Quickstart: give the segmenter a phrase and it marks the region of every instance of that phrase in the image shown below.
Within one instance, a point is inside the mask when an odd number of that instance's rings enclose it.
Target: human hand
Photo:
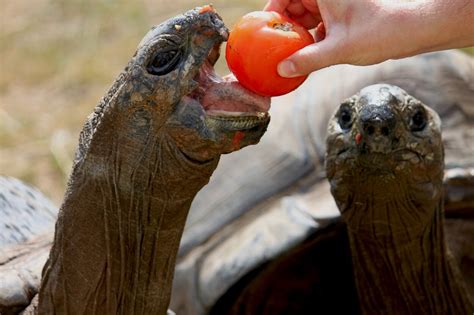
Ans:
[[[264,10],[279,12],[288,16],[309,29],[316,27],[316,43],[301,49],[279,64],[278,71],[281,76],[290,77],[305,75],[311,72],[331,65],[344,63],[358,65],[368,65],[378,63],[388,59],[396,59],[413,55],[418,53],[451,48],[465,47],[474,44],[474,29],[466,26],[474,20],[474,1],[460,1],[456,0],[438,1],[414,1],[346,0],[269,0]],[[325,30],[325,38],[321,38]]]
[[[278,71],[280,75],[287,77],[305,75],[311,72],[334,64],[347,63],[362,65],[376,63],[384,59],[384,50],[391,49],[390,40],[382,37],[379,33],[386,33],[388,28],[383,20],[384,15],[379,5],[374,1],[320,0],[270,0],[264,10],[276,11],[288,16],[309,29],[318,26],[315,34],[322,34],[322,21],[325,29],[325,37],[322,41],[316,36],[317,42],[300,50],[284,61],[279,64]]]

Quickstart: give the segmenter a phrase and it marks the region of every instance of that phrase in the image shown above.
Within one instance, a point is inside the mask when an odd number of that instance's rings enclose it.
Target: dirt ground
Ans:
[[[59,205],[63,195],[79,133],[86,118],[133,54],[138,43],[151,26],[194,7],[208,3],[203,1],[179,0],[143,0],[139,1],[83,0],[22,0],[18,1],[2,1],[0,13],[0,174],[17,177],[36,186]],[[229,27],[241,16],[248,12],[261,9],[266,1],[262,0],[213,0],[214,6]],[[217,67],[218,72],[223,74],[228,71],[222,57]]]

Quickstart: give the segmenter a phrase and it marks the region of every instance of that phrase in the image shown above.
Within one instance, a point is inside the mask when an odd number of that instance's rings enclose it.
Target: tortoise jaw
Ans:
[[[175,114],[169,121],[171,129],[178,130],[175,137],[180,139],[180,148],[191,161],[208,161],[222,154],[233,152],[248,145],[256,144],[264,134],[270,121],[268,111],[270,107],[270,98],[258,95],[242,87],[233,76],[222,77],[216,74],[213,67],[219,58],[220,46],[226,39],[224,25],[216,22],[209,28],[204,28],[193,40],[194,53],[189,70],[193,73],[188,77],[191,82],[187,85],[194,87],[187,94],[183,95],[174,110]]]

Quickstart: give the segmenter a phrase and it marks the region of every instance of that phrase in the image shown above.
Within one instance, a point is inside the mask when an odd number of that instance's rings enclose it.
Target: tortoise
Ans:
[[[270,98],[257,95],[243,88],[235,79],[218,77],[212,69],[219,56],[220,44],[228,37],[228,30],[215,10],[209,6],[194,9],[152,28],[140,43],[134,56],[90,116],[82,129],[72,171],[63,203],[59,211],[54,237],[44,229],[50,229],[55,212],[39,193],[13,179],[2,178],[1,202],[2,249],[0,280],[0,314],[16,313],[29,306],[25,313],[58,314],[165,314],[169,304],[175,261],[188,210],[195,195],[208,181],[221,155],[258,142],[268,126]],[[41,286],[38,293],[39,272],[47,257],[42,273]],[[37,291],[39,297],[30,302]],[[48,257],[51,238],[53,243]]]
[[[223,157],[209,184],[199,193],[194,201],[184,233],[177,262],[171,308],[179,314],[270,314],[357,313],[359,307],[355,284],[347,282],[353,278],[350,248],[337,206],[332,197],[324,166],[326,149],[327,123],[343,101],[366,86],[377,83],[385,83],[397,85],[438,112],[443,122],[443,137],[446,155],[444,184],[445,222],[446,238],[452,254],[460,268],[472,302],[474,289],[474,167],[472,144],[474,139],[474,63],[472,58],[455,50],[425,54],[366,67],[340,65],[318,71],[311,76],[302,87],[290,95],[272,100],[272,123],[259,145]]]
[[[473,205],[469,187],[472,183],[472,160],[468,144],[472,133],[459,133],[472,125],[472,59],[455,52],[440,52],[363,68],[347,66],[339,66],[320,71],[295,93],[272,101],[272,124],[260,144],[223,157],[209,184],[194,199],[180,246],[173,285],[171,307],[179,314],[272,313],[301,313],[346,310],[354,314],[359,307],[355,285],[350,266],[350,249],[346,236],[346,227],[341,223],[337,209],[325,180],[324,161],[326,126],[332,112],[336,110],[340,102],[365,86],[380,82],[396,84],[439,111],[444,123],[448,173],[445,180],[447,238],[457,261],[464,261],[461,270],[466,278],[472,268],[472,246],[468,239],[474,232],[469,216]],[[316,302],[311,295],[304,295],[312,288],[322,294],[322,299]],[[48,247],[47,236],[41,248]],[[344,293],[344,303],[340,303],[340,295]],[[22,257],[30,258],[32,250]],[[35,266],[41,265],[41,259],[37,259]],[[316,273],[307,275],[308,269]]]

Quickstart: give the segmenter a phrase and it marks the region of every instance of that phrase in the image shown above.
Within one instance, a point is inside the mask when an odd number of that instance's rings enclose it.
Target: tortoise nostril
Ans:
[[[390,136],[391,132],[391,128],[388,126],[384,124],[380,124],[380,122],[376,123],[367,122],[369,123],[365,123],[363,128],[365,135],[370,137],[373,136],[381,135],[386,137]]]
[[[391,136],[395,128],[395,115],[391,108],[387,105],[367,105],[361,109],[359,117],[363,133],[370,138],[378,139],[382,137],[386,138]]]

